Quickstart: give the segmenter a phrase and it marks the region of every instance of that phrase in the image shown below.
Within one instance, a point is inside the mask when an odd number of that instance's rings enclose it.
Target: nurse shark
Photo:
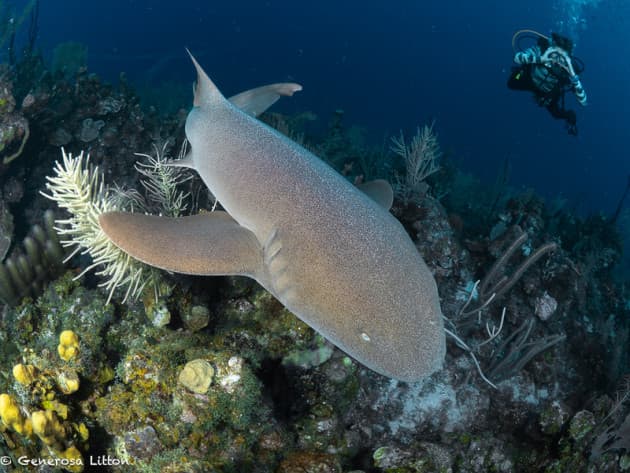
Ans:
[[[257,88],[226,99],[191,54],[197,73],[193,107],[186,120],[185,131],[191,149],[186,157],[170,164],[194,169],[225,210],[177,218],[118,212],[103,213],[99,218],[100,226],[115,245],[140,261],[165,270],[192,275],[239,275],[253,278],[293,313],[342,350],[372,370],[397,380],[416,381],[441,368],[445,354],[445,337],[437,287],[434,278],[403,227],[389,212],[392,199],[391,187],[384,181],[374,181],[361,187],[354,186],[315,155],[255,118],[282,95],[291,95],[302,88],[297,84],[274,84]]]

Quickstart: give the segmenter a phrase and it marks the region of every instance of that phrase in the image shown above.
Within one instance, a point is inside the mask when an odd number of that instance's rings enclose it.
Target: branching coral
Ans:
[[[481,315],[492,303],[504,295],[518,282],[525,272],[546,254],[557,249],[557,243],[551,242],[542,245],[532,252],[508,276],[506,270],[507,263],[516,252],[530,237],[516,225],[517,237],[494,263],[482,281],[478,281],[473,285],[467,300],[457,314],[458,324],[445,317],[447,325],[452,329],[445,328],[446,333],[453,339],[457,346],[470,355],[482,379],[493,388],[497,387],[491,380],[498,382],[514,375],[524,367],[535,356],[565,339],[565,335],[551,335],[531,341],[529,337],[534,327],[534,319],[529,319],[524,322],[497,347],[492,351],[489,375],[485,375],[477,358],[481,347],[497,340],[503,329],[506,311],[505,306],[502,312],[500,324],[491,326],[486,322],[487,339],[477,344],[467,343],[458,335],[458,331],[467,326],[481,326]],[[468,309],[474,299],[477,299],[474,308]],[[476,314],[476,321],[469,318]]]
[[[426,125],[422,128],[418,128],[416,135],[412,138],[411,143],[407,145],[402,131],[399,137],[392,137],[392,143],[391,150],[405,160],[406,172],[404,180],[396,185],[398,193],[407,201],[414,194],[424,194],[426,187],[425,179],[440,169],[438,161],[442,154],[437,138],[437,134],[433,131],[434,123],[430,125]]]
[[[136,154],[146,158],[148,163],[137,163],[136,168],[143,177],[141,183],[145,190],[145,196],[134,189],[107,188],[97,167],[89,166],[89,156],[85,157],[82,151],[76,158],[62,150],[63,160],[55,165],[55,176],[48,178],[47,188],[50,193],[44,195],[69,212],[70,218],[57,221],[57,230],[63,239],[61,243],[64,247],[75,247],[67,260],[79,252],[90,254],[94,262],[82,271],[76,278],[97,267],[101,268],[96,274],[105,280],[101,284],[109,293],[108,304],[116,288],[126,288],[123,302],[130,298],[137,298],[147,286],[152,287],[157,298],[161,286],[158,271],[134,259],[114,245],[101,229],[98,220],[100,214],[112,211],[137,209],[149,213],[158,213],[172,217],[180,216],[185,212],[190,194],[182,191],[177,187],[191,179],[192,175],[184,175],[181,168],[167,167],[165,153],[167,143],[160,149],[155,145],[155,156]]]
[[[190,193],[179,191],[178,186],[191,180],[192,174],[184,174],[183,168],[166,165],[167,159],[164,153],[169,142],[166,141],[161,150],[154,144],[155,157],[147,154],[136,153],[136,156],[145,157],[148,163],[137,163],[135,168],[145,178],[140,181],[146,192],[146,199],[150,208],[155,208],[167,217],[179,217],[187,210],[186,200],[190,197]],[[185,154],[186,146],[183,146],[180,158]]]
[[[472,296],[461,309],[459,316],[466,316],[474,314],[486,308],[494,301],[500,298],[506,293],[518,282],[522,275],[544,255],[557,249],[558,245],[553,242],[549,242],[542,245],[528,255],[526,259],[516,268],[510,276],[505,275],[505,268],[507,263],[520,247],[528,240],[529,236],[527,232],[523,232],[520,227],[514,226],[519,235],[507,248],[501,256],[497,259],[479,285],[477,297],[478,302],[474,308],[467,308],[473,298]]]
[[[63,160],[55,164],[55,176],[49,177],[46,186],[49,192],[41,194],[56,202],[62,208],[68,211],[70,215],[69,219],[57,220],[57,231],[63,239],[60,243],[65,247],[75,247],[67,260],[79,252],[89,253],[93,260],[93,264],[84,269],[76,278],[97,267],[102,267],[96,274],[104,278],[102,285],[109,293],[108,304],[116,288],[126,287],[124,299],[138,296],[146,285],[154,279],[154,270],[135,260],[115,246],[102,231],[97,218],[102,213],[119,209],[108,188],[104,185],[102,177],[97,168],[89,166],[89,155],[85,157],[82,151],[76,158],[62,150]]]

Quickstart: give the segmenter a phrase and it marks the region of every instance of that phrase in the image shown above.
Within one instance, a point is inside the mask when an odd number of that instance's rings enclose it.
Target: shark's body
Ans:
[[[387,211],[388,203],[380,204],[347,181],[313,154],[251,116],[267,107],[260,105],[262,94],[253,94],[236,105],[225,99],[196,62],[198,75],[195,102],[186,122],[186,134],[191,146],[191,154],[181,164],[195,169],[226,211],[177,219],[118,213],[101,215],[101,225],[113,242],[139,260],[158,267],[182,273],[212,275],[238,274],[254,278],[291,311],[344,351],[377,372],[401,380],[416,380],[438,369],[444,359],[445,347],[442,319],[435,281],[401,224]],[[265,105],[274,101],[267,97]]]

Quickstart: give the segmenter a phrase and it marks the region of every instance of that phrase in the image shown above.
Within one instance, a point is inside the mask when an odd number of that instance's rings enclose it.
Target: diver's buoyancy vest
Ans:
[[[533,82],[537,88],[541,91],[545,93],[550,93],[553,89],[557,87],[559,81],[558,76],[553,70],[554,69],[543,65],[538,64],[533,66],[532,74],[532,78]]]

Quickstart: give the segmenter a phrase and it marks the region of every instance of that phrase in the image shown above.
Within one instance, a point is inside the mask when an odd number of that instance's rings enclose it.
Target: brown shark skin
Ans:
[[[442,367],[445,353],[445,338],[437,288],[434,278],[403,227],[388,211],[351,184],[316,156],[241,110],[226,100],[195,61],[198,73],[195,104],[186,121],[186,134],[191,146],[191,153],[182,164],[194,168],[227,212],[242,228],[239,234],[250,243],[252,234],[260,247],[250,251],[263,256],[244,255],[248,260],[261,262],[259,268],[249,268],[246,275],[255,279],[292,312],[345,352],[376,372],[398,380],[417,381]],[[226,262],[215,268],[212,257],[207,257],[200,272],[196,261],[194,271],[163,243],[158,248],[145,251],[141,260],[155,266],[184,273],[207,274],[239,274],[225,270]],[[132,214],[103,214],[100,219],[103,229],[117,246],[135,256],[129,248],[137,247],[148,236],[138,237],[138,225],[129,225]],[[185,227],[175,219],[170,223],[167,218],[163,224],[173,226],[174,235],[198,240],[198,230],[187,236]],[[207,218],[208,233],[212,233],[213,218]],[[234,259],[234,269],[243,265]],[[229,238],[218,245],[229,245]]]

